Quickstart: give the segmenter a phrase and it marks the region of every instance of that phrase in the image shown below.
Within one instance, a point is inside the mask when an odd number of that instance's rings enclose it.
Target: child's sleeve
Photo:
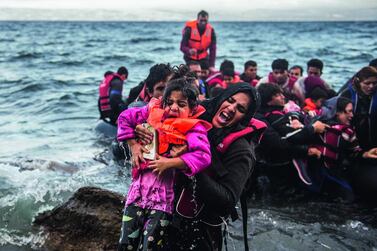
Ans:
[[[211,158],[210,145],[207,136],[207,131],[205,127],[200,123],[196,124],[191,130],[187,132],[186,136],[188,147],[188,151],[180,156],[180,157],[185,163],[188,168],[184,173],[188,176],[192,176],[203,170],[211,164]]]
[[[148,106],[145,106],[140,108],[141,107],[130,108],[122,112],[119,117],[118,120],[117,138],[119,142],[129,140],[127,139],[132,139],[136,138],[135,131],[136,126],[139,124],[145,123],[147,119],[148,115]]]

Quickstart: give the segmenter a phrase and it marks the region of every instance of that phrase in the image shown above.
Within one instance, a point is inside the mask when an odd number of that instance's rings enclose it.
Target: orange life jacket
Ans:
[[[212,39],[211,37],[212,33],[212,26],[208,23],[207,22],[205,30],[203,34],[201,36],[197,27],[197,20],[192,20],[194,21],[190,21],[186,22],[185,28],[190,27],[191,28],[191,32],[188,44],[190,48],[194,48],[198,50],[196,55],[189,55],[190,58],[194,60],[200,60],[206,58],[208,55],[207,49],[208,49],[211,43]]]
[[[205,112],[204,107],[198,105],[194,114],[189,118],[170,118],[164,119],[164,110],[161,106],[161,99],[152,99],[149,103],[149,115],[147,121],[151,126],[157,130],[158,134],[158,153],[162,154],[168,151],[170,145],[182,145],[186,143],[186,133],[193,128],[196,124],[200,123],[208,130],[212,128],[212,125],[206,121],[197,119],[201,114]]]

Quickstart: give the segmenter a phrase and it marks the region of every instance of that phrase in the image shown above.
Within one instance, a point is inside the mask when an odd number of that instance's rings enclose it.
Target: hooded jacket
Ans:
[[[238,123],[228,128],[213,128],[209,131],[208,135],[211,147],[212,159],[212,163],[206,171],[197,175],[197,189],[199,198],[205,202],[204,210],[204,219],[209,220],[230,214],[239,200],[247,180],[253,171],[255,158],[253,148],[250,141],[250,135],[245,135],[234,140],[225,152],[221,153],[217,147],[229,134],[241,131],[248,126],[259,105],[259,96],[254,88],[246,83],[238,83],[231,86],[218,96],[212,99],[204,101],[202,104],[207,110],[200,118],[210,122],[220,107],[222,103],[232,96],[240,92],[247,93],[252,98],[247,112],[242,120]]]

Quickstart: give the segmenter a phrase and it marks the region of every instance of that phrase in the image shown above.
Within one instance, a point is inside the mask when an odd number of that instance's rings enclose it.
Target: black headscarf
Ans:
[[[240,92],[247,94],[251,99],[249,106],[245,115],[238,123],[229,127],[221,128],[212,128],[208,133],[208,137],[211,145],[216,146],[223,141],[224,138],[231,133],[239,131],[247,127],[250,121],[255,114],[260,104],[260,100],[259,95],[254,87],[247,83],[239,83],[231,85],[220,94],[217,96],[208,100],[204,101],[200,104],[206,108],[206,112],[201,115],[200,118],[209,122],[212,123],[212,120],[215,115],[223,102],[227,100],[230,97]]]

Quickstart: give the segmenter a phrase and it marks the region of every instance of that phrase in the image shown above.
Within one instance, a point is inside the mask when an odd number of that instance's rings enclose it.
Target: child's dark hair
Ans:
[[[339,97],[336,104],[336,112],[344,112],[346,108],[346,106],[351,103],[352,103],[351,99],[349,99],[345,97]]]
[[[277,94],[284,93],[283,89],[278,85],[274,83],[263,83],[258,86],[257,90],[260,96],[261,100],[261,106],[264,107],[268,106],[267,103],[272,100],[272,97]]]
[[[222,72],[226,69],[232,69],[234,70],[235,68],[234,63],[232,61],[228,60],[225,59],[221,64],[220,67],[220,72]]]
[[[188,78],[198,79],[197,74],[193,72],[190,72],[189,66],[182,64],[181,65],[172,67],[173,75],[171,79],[172,80],[183,78],[190,79]]]
[[[225,68],[222,72],[223,76],[227,76],[234,77],[235,74],[234,69],[230,68]]]
[[[163,100],[162,104],[164,107],[167,103],[170,96],[173,91],[180,91],[185,98],[187,98],[189,107],[191,109],[195,108],[198,104],[198,97],[199,93],[197,88],[195,86],[194,79],[192,78],[186,78],[185,77],[176,79],[170,81],[165,90],[163,96],[162,100]]]
[[[308,95],[308,97],[312,99],[314,101],[316,101],[322,98],[322,99],[326,99],[328,98],[328,94],[327,91],[320,87],[315,87]]]
[[[161,81],[165,81],[172,73],[172,69],[170,66],[170,64],[156,64],[150,68],[150,70],[149,74],[145,80],[146,86],[149,92],[152,93],[153,91],[154,86],[159,82]]]

